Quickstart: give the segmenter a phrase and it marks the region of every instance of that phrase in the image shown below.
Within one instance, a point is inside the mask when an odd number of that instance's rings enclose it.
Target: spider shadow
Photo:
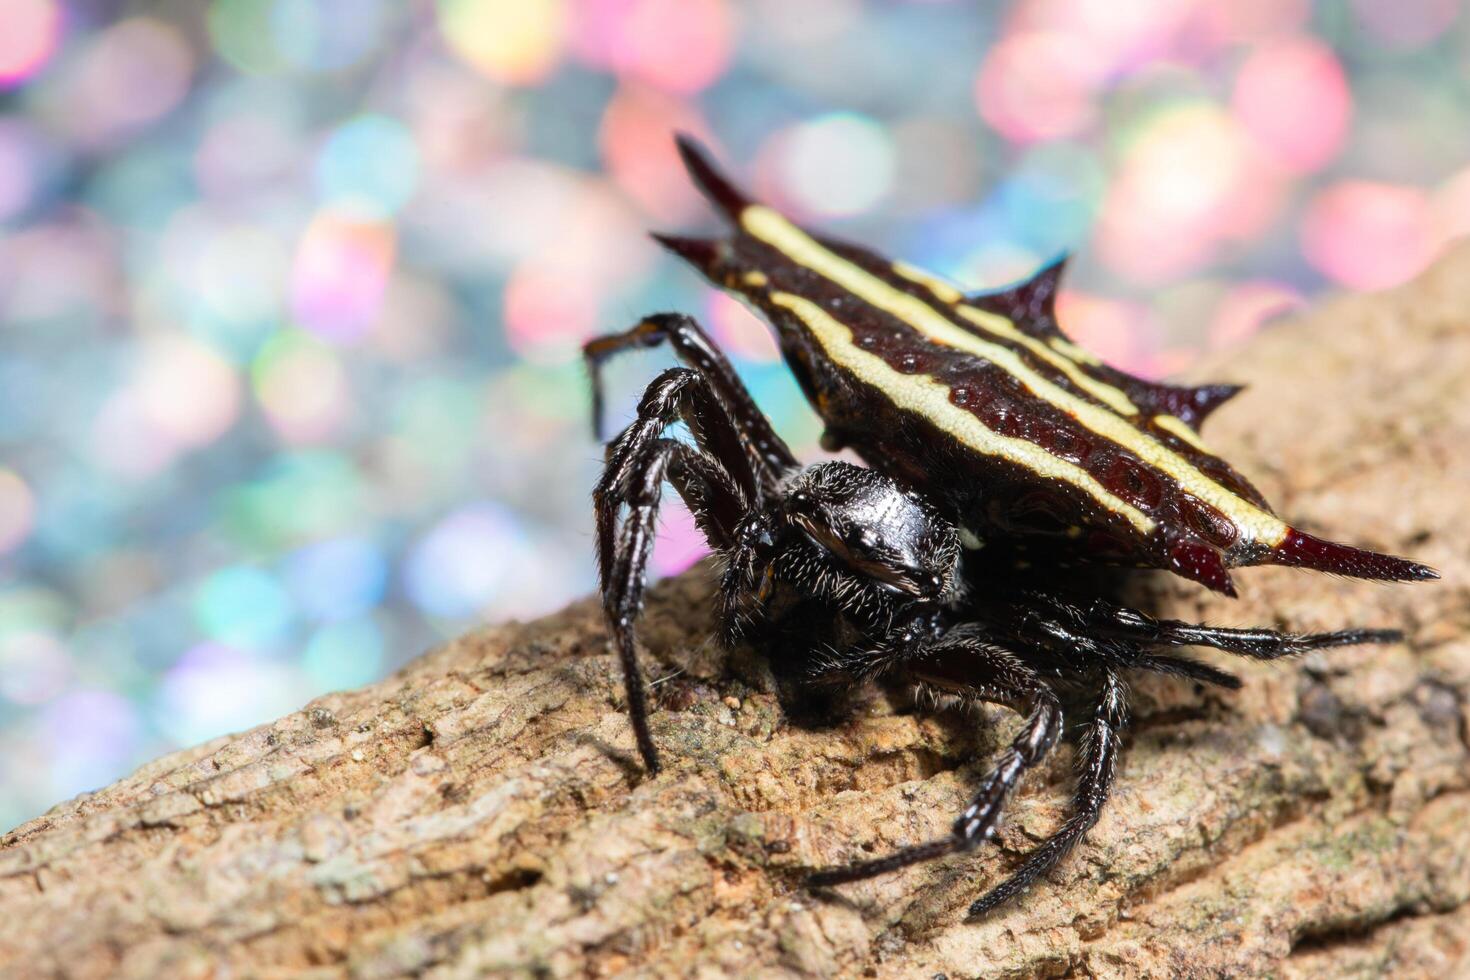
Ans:
[[[630,788],[634,787],[649,776],[636,752],[626,751],[608,742],[599,736],[583,732],[577,735],[576,744],[589,746],[611,762],[620,770]]]

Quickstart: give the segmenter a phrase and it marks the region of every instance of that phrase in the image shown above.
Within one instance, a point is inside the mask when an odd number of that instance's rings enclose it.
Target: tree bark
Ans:
[[[1022,785],[994,844],[817,897],[799,887],[800,872],[945,834],[986,762],[1017,722],[999,711],[974,722],[913,712],[874,696],[840,726],[815,731],[785,722],[752,653],[723,654],[711,639],[709,571],[700,568],[653,591],[643,627],[667,772],[650,780],[637,767],[616,664],[593,600],[538,622],[482,628],[434,651],[378,685],[324,697],[278,722],[169,756],[106,788],[70,801],[7,835],[0,850],[0,960],[14,975],[125,976],[657,975],[662,976],[1454,976],[1470,972],[1470,592],[1470,456],[1470,251],[1458,252],[1417,283],[1388,294],[1335,300],[1309,317],[1273,328],[1202,376],[1251,386],[1211,424],[1208,436],[1304,529],[1436,564],[1445,581],[1416,585],[1365,584],[1287,569],[1246,570],[1235,603],[1158,574],[1141,581],[1133,598],[1156,613],[1223,624],[1270,624],[1304,631],[1358,625],[1405,628],[1407,644],[1338,650],[1272,666],[1201,654],[1244,675],[1243,692],[1220,692],[1154,676],[1135,680],[1134,718],[1114,800],[1082,846],[1024,898],[979,923],[964,922],[964,909],[1065,816],[1072,748]]]

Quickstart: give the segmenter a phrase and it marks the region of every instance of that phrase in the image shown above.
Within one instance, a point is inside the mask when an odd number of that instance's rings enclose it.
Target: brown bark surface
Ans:
[[[964,907],[1063,818],[1072,748],[1024,783],[993,846],[816,897],[799,888],[798,872],[944,834],[984,764],[1017,723],[1000,711],[975,722],[917,714],[873,697],[843,726],[814,732],[787,724],[749,654],[726,657],[710,639],[708,574],[701,569],[654,591],[644,632],[660,708],[653,723],[669,769],[652,781],[635,768],[617,668],[591,600],[537,623],[483,628],[434,651],[378,685],[325,697],[280,721],[161,759],[112,786],[65,803],[0,840],[0,962],[11,975],[126,976],[753,976],[1464,976],[1470,973],[1470,576],[1470,251],[1461,251],[1417,283],[1390,294],[1334,301],[1306,318],[1276,327],[1203,376],[1251,384],[1211,425],[1207,435],[1304,529],[1433,563],[1445,581],[1416,585],[1365,584],[1287,569],[1244,570],[1235,603],[1161,576],[1141,584],[1137,599],[1155,612],[1224,624],[1270,624],[1305,630],[1361,625],[1404,627],[1406,645],[1339,650],[1280,665],[1228,664],[1248,681],[1237,695],[1158,678],[1139,679],[1133,690],[1135,718],[1114,801],[1085,844],[1025,898],[980,923],[965,923]]]

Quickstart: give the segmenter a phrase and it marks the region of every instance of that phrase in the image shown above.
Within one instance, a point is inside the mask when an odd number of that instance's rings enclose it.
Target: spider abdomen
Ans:
[[[1248,480],[1206,447],[1197,430],[1207,415],[1239,390],[1231,385],[1180,387],[1149,382],[1109,367],[1068,340],[1056,323],[1054,301],[1062,264],[1052,265],[1012,290],[969,296],[937,277],[859,247],[818,237],[739,191],[687,140],[680,148],[695,180],[733,225],[732,236],[716,242],[664,237],[659,240],[700,269],[714,283],[739,295],[763,312],[777,331],[785,358],[830,430],[874,468],[898,477],[945,506],[949,517],[982,537],[1071,535],[1071,557],[1169,569],[1220,591],[1233,592],[1229,568],[1262,563],[1295,564],[1364,578],[1428,579],[1434,572],[1417,563],[1312,538],[1280,519]],[[1041,488],[1068,505],[1050,507],[1065,518],[1036,527],[1008,505]],[[1098,553],[1089,547],[1100,536],[1123,547]]]

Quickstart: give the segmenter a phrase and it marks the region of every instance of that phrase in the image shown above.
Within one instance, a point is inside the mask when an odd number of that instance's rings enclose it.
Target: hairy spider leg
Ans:
[[[991,768],[968,805],[954,823],[951,836],[902,849],[884,857],[817,871],[807,879],[811,887],[824,887],[869,878],[942,855],[974,849],[992,835],[1004,803],[1025,772],[1044,759],[1056,743],[1062,727],[1062,711],[1056,695],[1040,676],[1013,654],[984,641],[977,632],[960,627],[919,651],[905,667],[903,677],[940,692],[1003,705],[1019,713],[1026,708],[1024,725]]]
[[[611,357],[626,350],[655,347],[667,341],[681,362],[702,376],[727,409],[752,461],[765,493],[774,493],[781,474],[798,465],[798,461],[759,408],[731,364],[696,320],[684,314],[664,313],[647,317],[628,330],[595,338],[584,345],[583,352],[591,381],[594,432],[600,439],[605,405],[602,366]]]
[[[661,767],[649,728],[646,695],[636,655],[634,621],[642,605],[648,562],[656,532],[657,516],[663,482],[667,479],[695,513],[703,516],[702,526],[714,530],[716,538],[727,538],[731,525],[728,516],[740,506],[739,494],[719,464],[687,444],[661,439],[651,443],[641,455],[632,476],[620,493],[621,501],[610,500],[598,508],[598,525],[613,522],[620,503],[626,503],[629,513],[614,544],[612,564],[603,577],[604,607],[613,633],[623,671],[631,721],[639,751],[650,774],[656,774]]]
[[[1087,624],[1098,630],[1139,644],[1151,646],[1204,646],[1258,660],[1268,661],[1316,650],[1364,644],[1383,644],[1401,642],[1404,637],[1401,630],[1357,628],[1318,633],[1300,634],[1261,628],[1237,628],[1215,627],[1176,620],[1154,618],[1139,611],[1094,598],[1087,606]]]
[[[1126,694],[1119,671],[1126,668],[1151,670],[1236,689],[1241,681],[1229,672],[1185,658],[1149,653],[1151,647],[1205,646],[1259,660],[1271,660],[1315,650],[1368,643],[1391,643],[1403,638],[1396,630],[1353,629],[1311,634],[1297,634],[1257,628],[1239,629],[1203,626],[1176,620],[1162,620],[1097,597],[1082,605],[1051,594],[1034,592],[1017,606],[1026,611],[1016,620],[1029,626],[1027,641],[1035,643],[1043,633],[1048,637],[1044,646],[1069,645],[1074,651],[1093,655],[1102,666],[1101,692],[1091,723],[1082,740],[1079,779],[1074,800],[1074,813],[1058,832],[1033,851],[1013,875],[971,905],[969,915],[976,918],[1013,899],[1064,857],[1095,823],[1111,791],[1127,713]],[[1051,612],[1049,617],[1036,617],[1037,608]]]
[[[622,665],[631,721],[639,751],[650,774],[659,772],[658,754],[649,729],[647,700],[636,656],[634,621],[641,608],[663,484],[666,478],[683,498],[713,546],[723,549],[731,544],[736,524],[754,501],[758,486],[750,461],[708,383],[693,370],[673,367],[653,380],[640,403],[636,420],[608,445],[606,466],[593,494],[604,608]],[[675,421],[684,421],[700,448],[660,436]],[[629,512],[620,529],[617,519],[624,504]]]
[[[1083,654],[1116,669],[1142,669],[1160,672],[1238,690],[1242,682],[1230,672],[1183,657],[1157,654],[1152,649],[1191,646],[1209,647],[1253,659],[1267,661],[1317,650],[1371,643],[1394,643],[1403,639],[1401,631],[1359,628],[1319,633],[1299,634],[1260,628],[1224,628],[1151,617],[1137,610],[1095,597],[1079,603],[1052,593],[1031,590],[1003,598],[1004,606],[990,623],[1006,641],[1020,641],[1070,655]]]
[[[1163,655],[1144,654],[1136,658],[1131,665],[1132,667],[1210,684],[1232,690],[1240,690],[1244,684],[1239,677],[1229,672],[1189,658]]]
[[[1016,897],[1063,858],[1097,822],[1113,786],[1121,744],[1121,731],[1127,720],[1126,690],[1118,674],[1111,670],[1105,670],[1093,717],[1081,741],[1078,781],[1074,792],[1073,813],[1060,829],[1030,853],[1015,873],[970,905],[967,916],[977,918]]]
[[[757,478],[748,460],[742,440],[713,389],[697,372],[686,368],[670,368],[655,378],[649,385],[639,403],[635,420],[607,445],[605,452],[605,468],[594,491],[594,501],[600,501],[617,488],[628,472],[629,463],[647,443],[658,437],[674,422],[683,422],[699,446],[720,462],[747,502],[758,494]],[[611,527],[598,531],[598,567],[605,571],[611,558],[611,540],[607,534]]]

